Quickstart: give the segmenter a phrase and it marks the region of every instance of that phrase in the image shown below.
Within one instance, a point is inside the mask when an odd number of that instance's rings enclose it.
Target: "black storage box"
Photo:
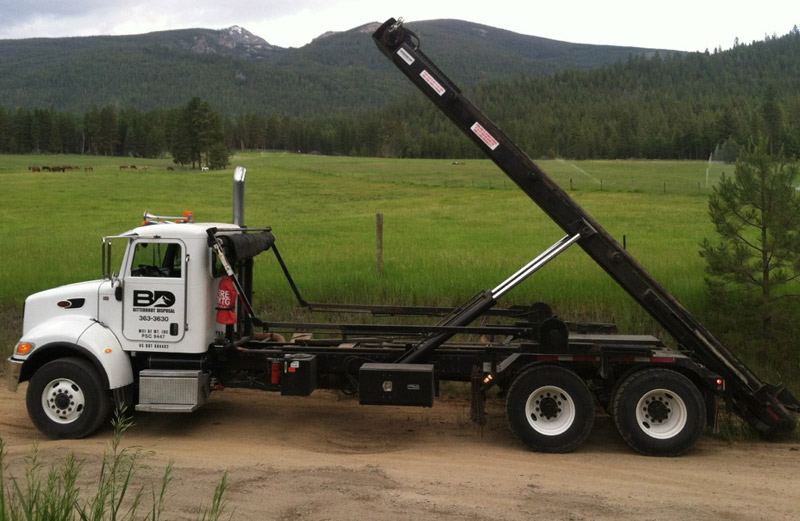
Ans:
[[[380,363],[365,363],[359,369],[359,391],[360,403],[364,405],[399,405],[432,407],[435,393],[434,365],[430,364],[402,364]]]
[[[317,359],[316,355],[306,354],[287,354],[284,358],[281,379],[281,395],[288,396],[309,396],[317,387]]]

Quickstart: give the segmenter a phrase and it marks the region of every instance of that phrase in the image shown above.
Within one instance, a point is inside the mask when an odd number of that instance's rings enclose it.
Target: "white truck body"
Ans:
[[[51,359],[70,351],[79,352],[91,359],[95,367],[102,368],[101,377],[111,390],[131,384],[134,380],[131,368],[130,355],[140,352],[204,353],[215,339],[219,329],[215,321],[215,306],[220,274],[215,275],[206,230],[210,228],[232,228],[228,223],[185,223],[180,225],[172,224],[154,224],[138,227],[117,237],[125,239],[127,243],[119,273],[100,280],[71,284],[36,293],[26,298],[22,335],[10,360],[13,367],[10,387],[15,388],[22,364],[35,358]],[[153,263],[145,265],[140,262],[146,258]]]

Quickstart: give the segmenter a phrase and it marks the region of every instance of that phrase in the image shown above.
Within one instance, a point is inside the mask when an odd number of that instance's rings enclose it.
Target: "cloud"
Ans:
[[[373,21],[381,21],[391,16],[401,16],[396,10],[400,7],[386,2],[371,0],[262,0],[258,2],[247,0],[128,0],[123,3],[105,0],[0,0],[0,38],[10,38],[135,34],[163,30],[200,27],[213,29],[239,25],[277,45],[299,47],[326,31],[342,31]],[[420,0],[409,0],[409,4],[402,6],[403,10],[413,5],[415,10],[427,3]]]
[[[383,0],[175,0],[0,0],[0,38],[50,37],[109,34],[116,35],[195,27],[217,29],[239,24],[275,45],[299,47],[325,32],[347,30],[372,21],[382,22],[391,17],[403,17],[409,21],[449,18],[461,19],[527,34],[574,42],[665,48],[694,51],[718,46],[729,47],[737,35],[743,43],[763,38],[764,34],[786,34],[798,20],[790,20],[797,0],[762,0],[757,10],[734,9],[724,1],[675,0],[642,8],[641,0],[612,0],[603,4],[592,0],[564,0],[555,3],[523,2],[516,0],[493,0],[489,3],[458,0],[405,0],[401,3]]]
[[[101,0],[74,0],[67,2],[61,2],[50,0],[27,0],[23,2],[15,0],[1,0],[0,5],[0,25],[18,25],[29,23],[34,20],[45,18],[56,19],[64,17],[81,17],[102,7],[108,3]]]
[[[263,0],[255,3],[250,0],[227,0],[223,3],[216,0],[127,0],[123,3],[104,0],[27,0],[23,2],[16,0],[0,0],[0,38],[13,38],[47,36],[66,36],[112,34],[131,34],[162,30],[193,27],[221,28],[236,24],[247,27],[248,20],[259,20],[289,16],[300,8],[313,12],[327,7],[330,3],[323,0]]]

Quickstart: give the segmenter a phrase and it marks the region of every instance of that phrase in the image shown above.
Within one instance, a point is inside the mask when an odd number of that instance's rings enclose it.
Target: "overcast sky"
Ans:
[[[526,34],[579,43],[604,44],[696,51],[731,48],[736,37],[743,43],[764,39],[765,35],[784,35],[800,22],[800,0],[760,0],[746,3],[728,0],[674,0],[654,2],[645,0],[482,0],[400,0],[14,0],[0,0],[0,39],[15,38],[134,34],[154,31],[196,27],[216,29],[239,25],[274,45],[299,48],[326,31],[343,31],[371,22],[382,22],[391,17],[412,21],[449,18],[465,20]]]

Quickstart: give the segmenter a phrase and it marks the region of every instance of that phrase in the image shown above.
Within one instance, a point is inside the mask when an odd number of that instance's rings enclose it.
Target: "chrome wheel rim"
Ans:
[[[570,395],[561,388],[556,386],[542,386],[531,393],[525,405],[525,413],[530,426],[537,432],[546,436],[554,436],[562,434],[573,425],[576,413],[575,405]]]
[[[644,433],[656,439],[668,439],[674,437],[684,429],[688,416],[686,405],[682,399],[675,393],[666,389],[655,389],[643,395],[637,403],[636,412],[637,423]]]
[[[72,380],[65,378],[59,378],[50,382],[45,388],[42,394],[42,406],[45,413],[49,419],[57,423],[64,424],[71,423],[78,419],[85,409],[85,395],[82,389]]]

